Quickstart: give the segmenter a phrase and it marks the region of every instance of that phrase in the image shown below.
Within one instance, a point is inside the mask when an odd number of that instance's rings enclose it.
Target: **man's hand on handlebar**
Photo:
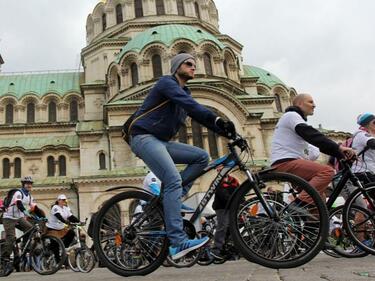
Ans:
[[[234,124],[232,121],[221,119],[223,118],[218,118],[216,121],[216,125],[221,129],[226,137],[230,139],[234,139],[236,136],[236,132]]]
[[[344,155],[346,159],[351,160],[355,160],[357,156],[356,151],[354,149],[340,145],[339,149],[342,154],[343,152],[343,156]]]

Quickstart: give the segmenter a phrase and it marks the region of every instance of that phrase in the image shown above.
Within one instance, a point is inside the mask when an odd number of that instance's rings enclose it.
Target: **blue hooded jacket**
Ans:
[[[192,98],[190,90],[186,86],[182,88],[179,84],[176,77],[167,75],[160,78],[159,80],[151,90],[141,106],[137,111],[136,116],[139,116],[151,109],[159,105],[168,99],[170,101],[154,111],[149,113],[135,121],[132,126],[131,131],[132,136],[143,134],[151,134],[161,140],[168,141],[176,135],[180,128],[185,122],[187,115],[206,127],[218,133],[222,132],[215,124],[217,115],[198,103]]]

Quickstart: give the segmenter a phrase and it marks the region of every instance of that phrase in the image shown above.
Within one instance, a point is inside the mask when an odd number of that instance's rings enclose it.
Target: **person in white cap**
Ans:
[[[65,194],[60,194],[57,198],[57,200],[53,206],[52,206],[50,214],[51,214],[50,218],[48,221],[47,226],[48,234],[56,236],[62,239],[65,247],[69,247],[75,236],[74,231],[68,227],[70,222],[80,222],[78,218],[73,215],[70,208],[67,205],[67,198]]]

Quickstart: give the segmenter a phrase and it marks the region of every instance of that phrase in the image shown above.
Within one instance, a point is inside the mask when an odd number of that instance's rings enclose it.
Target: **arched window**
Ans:
[[[104,153],[102,151],[99,155],[99,169],[102,170],[106,169],[106,158]]]
[[[157,15],[164,15],[165,13],[164,0],[156,0],[156,7]]]
[[[210,54],[206,53],[204,53],[203,57],[205,70],[206,74],[207,75],[208,75],[212,76],[213,74],[211,59],[211,58]]]
[[[187,143],[188,142],[187,131],[187,127],[184,125],[182,125],[178,133],[178,138],[179,142],[183,143]]]
[[[4,158],[2,162],[3,166],[3,178],[9,178],[10,176],[10,162],[8,158]]]
[[[135,4],[134,2],[135,8],[135,16],[136,18],[141,17],[143,17],[143,7],[142,0],[135,0]]]
[[[54,158],[53,156],[49,156],[47,159],[47,176],[49,176],[50,177],[55,175],[55,163]]]
[[[201,17],[198,3],[196,2],[195,1],[194,5],[196,17],[199,19],[201,19]]]
[[[121,79],[120,75],[117,75],[117,86],[119,92],[121,88]]]
[[[208,131],[208,139],[210,155],[211,155],[212,159],[215,159],[219,157],[217,142],[217,136],[213,131],[209,130]]]
[[[223,65],[224,63],[224,71],[226,76],[229,77],[228,72],[229,74],[228,69],[228,62],[225,58]]]
[[[139,80],[138,75],[138,68],[136,63],[132,63],[130,69],[131,67],[131,72],[132,86],[136,86],[137,85]]]
[[[181,16],[185,16],[185,12],[184,7],[183,0],[177,0],[177,5],[178,15]]]
[[[57,116],[56,109],[56,103],[53,101],[51,101],[48,106],[48,122],[56,122],[56,114]]]
[[[14,164],[14,177],[17,178],[21,178],[21,159],[17,157],[16,159],[15,157]]]
[[[161,77],[162,75],[162,64],[160,55],[156,54],[152,57],[153,76],[155,78]]]
[[[275,94],[275,100],[276,108],[278,112],[282,112],[282,107],[281,100],[279,94]]]
[[[102,15],[102,31],[105,31],[107,26],[106,15],[104,12]]]
[[[70,121],[73,122],[77,122],[78,120],[78,104],[77,100],[72,100],[70,103]]]
[[[200,124],[194,120],[192,120],[192,129],[193,145],[198,147],[203,148],[203,143],[202,128]]]
[[[31,102],[27,104],[27,123],[35,123],[35,104]]]
[[[8,124],[13,124],[13,118],[14,114],[13,109],[13,104],[7,104],[6,106],[6,110],[5,123]]]
[[[122,6],[123,5],[120,4],[116,5],[116,23],[119,24],[123,22],[123,19]]]
[[[61,155],[58,160],[59,166],[59,176],[66,176],[66,160],[65,156]]]

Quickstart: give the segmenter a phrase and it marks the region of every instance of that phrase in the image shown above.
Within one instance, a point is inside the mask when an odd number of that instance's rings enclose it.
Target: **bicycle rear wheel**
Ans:
[[[344,225],[354,243],[359,247],[358,251],[362,250],[375,256],[375,211],[368,208],[366,209],[357,205],[356,204],[357,200],[366,200],[370,205],[371,203],[374,207],[375,201],[372,196],[375,194],[375,183],[371,183],[365,186],[365,192],[359,189],[356,190],[350,195],[345,204],[343,213]]]
[[[236,247],[247,260],[272,268],[290,268],[299,266],[306,263],[316,256],[323,247],[328,235],[328,215],[327,208],[317,192],[304,180],[296,176],[290,174],[274,172],[269,172],[258,175],[259,179],[258,184],[262,195],[276,215],[272,218],[268,215],[259,199],[254,193],[250,181],[245,182],[235,194],[230,206],[230,228],[233,241]],[[274,190],[283,190],[283,196],[270,196],[270,187]],[[305,192],[307,200],[303,202],[298,199],[301,192]]]
[[[131,189],[116,195],[105,202],[98,214],[94,228],[94,243],[96,252],[101,260],[108,269],[117,274],[122,276],[145,275],[150,273],[157,269],[163,262],[167,256],[168,248],[168,241],[165,229],[163,214],[157,199],[153,196],[140,190]]]

